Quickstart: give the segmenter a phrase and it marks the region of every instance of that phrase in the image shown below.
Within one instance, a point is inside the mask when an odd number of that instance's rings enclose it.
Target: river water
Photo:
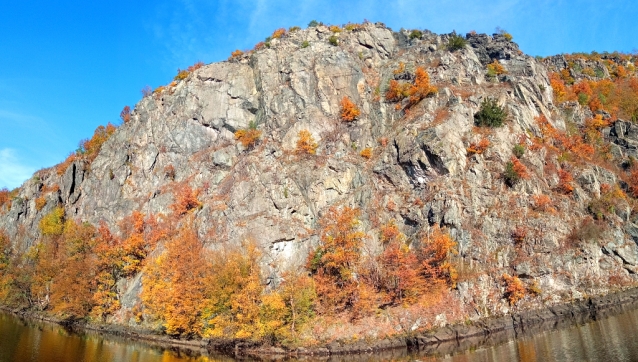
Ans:
[[[459,362],[520,361],[524,362],[539,361],[638,361],[638,309],[633,310],[595,321],[564,327],[558,330],[540,332],[531,336],[521,337],[492,345],[476,348],[463,352],[455,352],[431,350],[426,352],[410,353],[403,351],[392,351],[376,355],[343,356],[318,358],[317,361],[447,361]],[[120,337],[101,335],[95,332],[71,332],[60,326],[54,324],[20,319],[12,315],[0,312],[0,362],[18,361],[49,362],[93,362],[102,361],[125,362],[180,362],[233,361],[232,358],[220,355],[206,355],[192,356],[193,352],[187,352],[153,346],[140,342],[126,340]],[[306,362],[314,359],[305,357]]]

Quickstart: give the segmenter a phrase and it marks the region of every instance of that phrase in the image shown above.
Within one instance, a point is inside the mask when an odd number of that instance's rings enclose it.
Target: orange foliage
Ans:
[[[587,104],[592,111],[604,110],[612,114],[612,118],[622,118],[634,121],[638,121],[638,80],[635,76],[630,77],[626,74],[615,79],[616,80],[604,79],[599,80],[599,81],[584,79],[575,84],[571,87],[571,91],[578,96],[578,100],[583,104]]]
[[[71,164],[77,159],[76,153],[71,153],[64,161],[59,164],[55,166],[56,172],[59,176],[63,175]]]
[[[197,192],[193,191],[190,186],[186,185],[177,190],[175,196],[175,202],[171,205],[171,209],[172,209],[175,215],[179,216],[183,215],[192,210],[200,206],[201,204],[197,198]]]
[[[39,196],[41,197],[36,198],[35,202],[36,210],[39,211],[43,209],[47,202],[46,198],[43,196]]]
[[[236,49],[238,50],[236,50],[232,52],[230,57],[229,60],[241,57],[244,53],[243,51]]]
[[[115,131],[116,127],[109,122],[106,127],[102,126],[98,126],[94,133],[93,137],[90,139],[81,141],[79,146],[80,146],[76,154],[79,157],[81,157],[91,163],[97,156],[102,146],[110,137]]]
[[[467,151],[468,155],[477,154],[481,154],[489,147],[490,143],[486,138],[482,138],[477,144],[473,142],[469,146],[466,151]]]
[[[385,95],[386,100],[393,102],[400,101],[410,95],[408,92],[410,85],[406,83],[400,83],[395,80],[390,80],[389,87]]]
[[[280,38],[286,34],[286,29],[284,28],[280,28],[276,30],[275,30],[271,36],[272,39],[276,39]]]
[[[120,114],[120,117],[124,123],[126,123],[130,121],[131,114],[131,110],[129,106],[128,105],[124,107]]]
[[[120,307],[120,303],[118,298],[116,282],[121,277],[122,271],[122,265],[121,260],[123,252],[120,241],[113,236],[105,223],[101,223],[97,231],[94,250],[96,259],[95,265],[96,269],[93,289],[94,293],[92,297],[93,308],[90,315],[104,320],[107,316],[116,312]]]
[[[439,90],[430,84],[429,75],[423,67],[417,67],[415,74],[416,74],[416,78],[414,84],[410,87],[409,92],[409,104],[412,105],[416,104],[426,97],[435,93]]]
[[[420,252],[421,268],[423,275],[427,277],[430,283],[434,285],[441,282],[445,282],[452,287],[456,287],[457,272],[449,260],[449,256],[459,254],[455,248],[456,244],[448,234],[442,231],[438,225],[435,225],[427,235],[421,240],[422,246]]]
[[[175,81],[180,81],[185,79],[189,76],[190,72],[187,70],[182,70],[178,69],[178,73],[174,78]],[[158,92],[160,91],[160,88],[164,89],[164,87],[159,87],[155,90]]]
[[[353,121],[360,115],[360,111],[350,99],[345,95],[340,102],[341,111],[340,109],[340,116],[343,121]]]
[[[422,67],[417,67],[415,74],[415,79],[414,84],[410,85],[409,83],[401,83],[393,79],[390,81],[388,90],[386,92],[386,100],[393,102],[397,102],[406,98],[410,99],[407,105],[408,108],[418,103],[423,99],[430,95],[434,94],[438,91],[436,87],[430,85],[429,73]],[[402,62],[398,65],[402,71],[404,66]],[[400,105],[396,105],[400,109]]]
[[[358,230],[360,210],[355,208],[345,207],[339,210],[335,207],[331,207],[320,222],[321,232],[321,242],[318,248],[308,256],[307,267],[311,272],[316,285],[317,294],[321,305],[326,313],[343,311],[354,307],[359,296],[359,284],[356,277],[360,263],[360,250],[362,246],[365,234]]]
[[[591,145],[584,142],[583,135],[590,135],[589,138],[592,138],[593,133],[599,135],[600,131],[592,126],[585,128],[583,133],[570,136],[568,136],[565,132],[559,131],[552,126],[544,115],[535,118],[541,132],[543,142],[557,149],[572,152],[576,157],[590,160],[595,153],[595,148]],[[597,123],[588,123],[588,125],[597,125]]]
[[[573,192],[574,188],[573,184],[572,186],[573,179],[572,175],[567,171],[563,169],[559,170],[559,182],[556,190],[564,194],[569,194]]]
[[[399,232],[395,224],[392,222],[385,225],[381,228],[381,240],[386,246],[383,252],[379,255],[378,260],[380,272],[380,283],[381,289],[387,296],[391,304],[407,303],[411,304],[417,301],[417,298],[427,290],[428,284],[426,280],[419,273],[420,268],[419,261],[416,254],[411,252],[406,242],[405,236]]]
[[[512,163],[514,172],[517,174],[520,179],[529,179],[530,175],[528,170],[525,165],[521,163],[519,159],[514,156],[512,156],[510,160]]]
[[[209,280],[212,266],[207,258],[208,254],[197,237],[192,228],[185,228],[175,238],[166,243],[166,251],[147,266],[143,281],[144,286],[141,296],[144,305],[150,315],[162,321],[167,334],[189,336],[200,334],[203,327],[200,319],[206,300]]]
[[[4,188],[0,189],[0,207],[1,209],[4,205],[9,203],[10,199],[10,193],[8,189],[7,188]]]
[[[89,224],[72,221],[67,221],[59,245],[58,254],[56,258],[59,269],[52,281],[51,287],[50,304],[53,310],[66,316],[83,317],[87,315],[92,307],[93,281],[95,274],[95,267],[92,255],[93,241],[95,234],[95,228]]]
[[[559,74],[555,73],[549,73],[550,83],[554,93],[554,97],[556,102],[561,103],[570,99],[571,99],[569,90],[561,78]]]
[[[298,139],[296,144],[296,148],[295,152],[298,154],[309,154],[314,155],[318,146],[311,133],[307,130],[301,130],[298,134]]]
[[[546,195],[542,194],[537,194],[539,195],[534,195],[532,196],[533,204],[534,209],[538,211],[549,211],[553,210],[552,207],[552,201],[550,197]]]
[[[505,285],[505,297],[509,300],[510,305],[514,305],[520,300],[524,298],[526,293],[526,289],[522,282],[518,277],[514,276],[510,276],[507,274],[503,274],[502,278]]]
[[[253,128],[247,129],[241,129],[236,131],[234,135],[236,140],[237,140],[246,148],[250,148],[254,146],[261,138],[262,132],[258,130]]]
[[[560,71],[560,78],[567,84],[573,84],[575,80],[574,79],[571,75],[570,70],[567,68],[565,68]]]
[[[195,71],[196,70],[201,68],[205,64],[201,61],[199,61],[194,64],[188,67],[187,70],[190,73]]]
[[[629,178],[628,182],[629,186],[629,190],[631,193],[633,197],[638,198],[638,167],[633,166],[629,174]]]
[[[371,148],[367,147],[369,148],[365,148],[360,152],[360,156],[364,158],[369,159],[371,158],[373,153]]]

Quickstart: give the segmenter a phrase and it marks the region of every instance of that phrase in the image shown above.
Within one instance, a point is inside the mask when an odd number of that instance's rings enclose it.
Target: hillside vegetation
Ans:
[[[252,50],[235,50],[227,61],[205,65],[199,62],[179,72],[169,85],[144,90],[139,104],[121,110],[122,125],[101,127],[63,162],[38,172],[19,189],[0,191],[0,305],[94,323],[118,324],[186,338],[233,338],[286,346],[316,345],[410,335],[438,326],[531,309],[636,285],[638,268],[638,221],[634,210],[638,196],[638,57],[625,54],[571,54],[538,59],[523,54],[509,34],[437,34],[419,30],[392,31],[378,22],[327,26],[314,22],[306,29],[279,29]]]

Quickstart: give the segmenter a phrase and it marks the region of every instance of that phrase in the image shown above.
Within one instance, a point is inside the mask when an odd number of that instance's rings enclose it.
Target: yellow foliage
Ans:
[[[246,148],[250,148],[254,146],[259,140],[261,138],[262,132],[256,129],[252,128],[242,129],[236,131],[234,135],[236,140],[237,140]]]
[[[164,253],[147,265],[145,273],[142,280],[143,286],[141,297],[145,307],[150,315],[160,320],[167,334],[188,336],[200,334],[202,326],[200,315],[204,307],[207,293],[210,288],[209,282],[211,266],[210,261],[206,258],[208,254],[205,250],[192,229],[184,229],[175,238],[166,243],[166,249]]]
[[[298,134],[298,139],[296,145],[296,154],[310,154],[314,155],[318,146],[311,133],[307,130],[301,130]]]
[[[524,298],[526,293],[526,289],[522,282],[518,277],[514,276],[510,276],[507,274],[503,274],[502,278],[505,285],[505,296],[508,300],[511,305],[515,305],[518,301]]]
[[[263,336],[264,330],[260,317],[261,310],[260,306],[262,290],[258,261],[261,255],[254,243],[248,241],[242,250],[237,249],[220,251],[212,254],[212,263],[207,284],[210,288],[207,292],[207,296],[202,309],[202,319],[203,327],[201,334],[205,337],[224,337],[254,339],[258,339]]]
[[[39,228],[43,236],[54,236],[61,235],[64,230],[64,216],[65,212],[63,207],[57,207],[47,214],[41,219],[39,224]]]
[[[487,65],[488,76],[494,77],[495,76],[500,75],[508,73],[507,72],[503,66],[499,61],[495,59],[493,62]]]
[[[369,148],[365,148],[360,152],[360,156],[364,158],[369,159],[372,157],[372,148],[367,147]]]

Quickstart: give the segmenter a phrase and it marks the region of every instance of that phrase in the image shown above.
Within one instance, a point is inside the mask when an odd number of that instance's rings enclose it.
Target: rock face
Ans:
[[[629,207],[616,209],[609,224],[599,232],[578,236],[591,201],[599,197],[601,184],[617,184],[618,176],[604,168],[587,164],[573,169],[575,189],[571,197],[555,193],[561,161],[540,151],[528,150],[521,158],[532,176],[510,188],[501,177],[515,145],[542,134],[534,118],[544,115],[556,129],[564,130],[566,117],[554,104],[546,65],[528,56],[500,35],[467,35],[468,46],[452,53],[446,47],[449,35],[424,34],[421,38],[410,39],[407,33],[396,33],[381,24],[365,24],[357,30],[339,33],[336,47],[327,40],[333,35],[326,26],[313,27],[272,40],[269,47],[223,62],[203,66],[175,85],[141,99],[128,121],[110,137],[92,163],[73,162],[61,176],[52,169],[40,171],[23,185],[9,207],[0,212],[0,229],[5,229],[16,247],[23,251],[38,238],[38,221],[58,204],[64,205],[67,216],[95,224],[103,222],[116,229],[117,223],[136,209],[146,214],[170,213],[176,190],[186,185],[196,189],[203,206],[195,212],[194,222],[200,238],[212,247],[253,238],[264,250],[263,271],[273,279],[286,269],[301,266],[318,241],[317,224],[330,205],[356,206],[362,210],[362,225],[367,235],[367,250],[379,250],[378,227],[392,219],[412,238],[435,224],[447,227],[458,243],[458,262],[464,275],[456,292],[460,299],[475,306],[477,315],[487,315],[508,308],[502,296],[501,275],[507,273],[537,281],[548,302],[606,290],[609,277],[632,278],[638,267],[637,232]],[[417,66],[425,67],[438,92],[405,111],[384,99],[390,78],[412,80]],[[614,145],[618,157],[637,156],[638,135],[635,125],[620,121],[604,132]],[[510,118],[504,127],[480,131],[474,126],[474,115],[488,96],[506,108]],[[234,132],[253,123],[264,135],[255,147],[247,149],[235,141]],[[301,156],[294,152],[300,130],[308,130],[319,144],[316,155]],[[354,122],[342,122],[339,116],[341,99],[348,96],[362,112]],[[485,136],[491,142],[486,152],[468,156],[467,147]],[[497,60],[508,72],[493,79],[486,76],[486,65]],[[552,203],[547,212],[534,208],[533,195],[551,195]],[[122,301],[139,292],[139,277],[123,289]],[[512,232],[522,226],[527,234],[521,246],[512,239]],[[363,148],[373,148],[371,159],[359,156]],[[34,200],[45,196],[45,206],[38,210]]]

